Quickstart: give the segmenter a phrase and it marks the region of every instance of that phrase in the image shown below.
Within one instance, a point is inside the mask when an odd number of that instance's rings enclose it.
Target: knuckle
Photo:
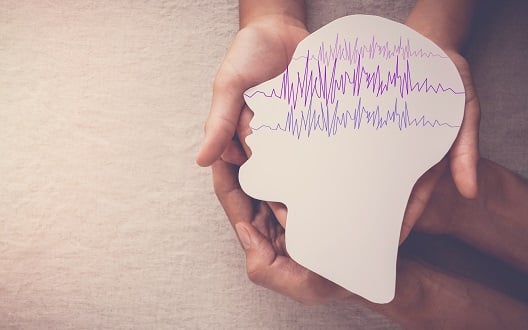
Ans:
[[[226,192],[225,189],[218,184],[217,183],[215,179],[213,182],[213,188],[214,192],[218,199],[221,199],[225,193]]]
[[[263,275],[261,269],[257,267],[253,266],[248,266],[246,270],[247,276],[249,280],[255,284],[260,285],[262,285],[263,281]]]
[[[223,116],[218,116],[215,118],[217,122],[222,130],[226,136],[227,137],[231,138],[235,135],[233,135],[236,130],[236,126],[237,126],[236,122],[233,121],[233,118],[231,118]]]
[[[203,132],[206,133],[208,129],[209,123],[209,118],[207,118],[204,123],[203,126]]]
[[[219,74],[215,77],[215,78],[213,82],[213,91],[214,93],[228,90],[233,84],[233,82],[231,78],[225,75]]]

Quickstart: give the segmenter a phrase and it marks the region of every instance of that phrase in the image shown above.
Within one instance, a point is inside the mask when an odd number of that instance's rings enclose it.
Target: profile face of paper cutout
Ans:
[[[288,208],[286,227],[286,248],[291,257],[300,264],[350,291],[376,303],[386,303],[394,298],[398,241],[404,212],[412,187],[418,178],[445,155],[457,135],[463,116],[465,98],[463,84],[454,65],[440,48],[426,38],[402,24],[375,16],[355,15],[341,18],[314,32],[299,44],[286,71],[277,77],[246,91],[245,101],[255,114],[250,124],[253,132],[246,140],[253,154],[240,170],[239,177],[242,188],[250,196],[262,200],[283,202]]]

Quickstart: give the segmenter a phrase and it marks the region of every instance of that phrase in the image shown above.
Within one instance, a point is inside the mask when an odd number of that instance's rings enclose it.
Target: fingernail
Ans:
[[[242,245],[243,245],[244,249],[249,249],[251,244],[250,236],[248,231],[240,224],[236,224],[235,227],[235,229],[237,233]]]

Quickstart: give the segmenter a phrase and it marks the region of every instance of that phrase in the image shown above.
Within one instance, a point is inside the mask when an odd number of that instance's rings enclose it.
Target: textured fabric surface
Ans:
[[[222,329],[389,329],[398,327],[385,318],[348,301],[310,308],[251,284],[246,278],[243,255],[227,220],[212,191],[209,169],[199,169],[194,163],[210,101],[213,76],[237,28],[237,2],[195,0],[151,1],[53,1],[5,0],[0,2],[0,328],[29,329],[54,328]],[[528,43],[525,1],[495,3],[478,27],[476,38],[468,50],[483,108],[481,139],[482,154],[528,176],[526,69]],[[412,6],[412,1],[316,1],[308,1],[309,25],[312,30],[342,15],[357,13],[375,14],[402,21]]]

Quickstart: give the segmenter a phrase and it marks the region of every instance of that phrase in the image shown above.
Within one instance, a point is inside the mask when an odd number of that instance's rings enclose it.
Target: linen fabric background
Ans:
[[[310,308],[255,285],[246,278],[244,255],[226,218],[213,193],[210,170],[197,167],[193,161],[202,137],[202,127],[209,109],[214,75],[238,28],[238,1],[173,0],[64,1],[0,0],[0,329],[76,328],[129,329],[398,329],[397,324],[348,300]],[[467,49],[482,107],[481,154],[528,177],[528,114],[527,71],[528,40],[527,1],[485,2],[472,40]],[[308,1],[308,24],[311,31],[341,16],[358,13],[379,15],[403,22],[414,1],[365,0],[343,1]]]

